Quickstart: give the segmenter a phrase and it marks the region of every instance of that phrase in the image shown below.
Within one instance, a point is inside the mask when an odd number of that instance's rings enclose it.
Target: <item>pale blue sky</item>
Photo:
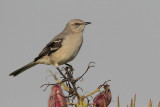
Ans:
[[[1,69],[0,76],[0,107],[47,107],[47,102],[50,91],[49,87],[47,91],[43,92],[40,86],[45,83],[46,83],[52,79],[46,80],[46,78],[49,74],[47,70],[57,71],[53,66],[39,65],[32,68],[20,75],[14,78],[8,76],[11,72],[26,64],[34,59],[44,47],[54,36],[62,31],[66,23],[71,19],[78,18],[83,20],[92,22],[93,23],[85,28],[84,35],[84,43],[76,59],[69,64],[73,65],[76,71],[75,76],[81,75],[85,70],[90,61],[96,61],[96,67],[91,69],[84,77],[84,82],[78,82],[78,85],[84,89],[83,95],[84,95],[94,90],[106,80],[112,79],[110,83],[113,97],[110,107],[117,107],[117,96],[120,96],[120,100],[121,106],[125,106],[130,103],[130,99],[137,93],[136,107],[143,107],[148,106],[149,99],[152,98],[154,104],[152,105],[156,106],[160,100],[160,86],[158,85],[160,81],[160,0],[78,0],[25,0],[0,0],[0,47],[1,51],[0,60]]]

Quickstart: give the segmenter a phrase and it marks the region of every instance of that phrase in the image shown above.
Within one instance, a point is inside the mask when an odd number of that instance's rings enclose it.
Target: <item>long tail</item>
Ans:
[[[34,62],[34,61],[32,62],[31,62],[24,66],[18,69],[10,74],[8,75],[11,76],[16,76],[28,69],[38,64]]]

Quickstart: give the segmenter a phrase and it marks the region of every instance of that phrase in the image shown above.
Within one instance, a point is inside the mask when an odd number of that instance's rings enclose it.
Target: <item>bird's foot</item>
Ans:
[[[73,65],[67,64],[64,65],[68,65],[67,66],[69,69],[69,71],[73,72],[74,70],[72,66]]]

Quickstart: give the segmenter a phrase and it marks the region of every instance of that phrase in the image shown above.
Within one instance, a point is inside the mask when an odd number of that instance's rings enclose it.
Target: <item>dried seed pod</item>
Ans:
[[[112,97],[110,88],[108,84],[104,85],[104,91],[101,92],[94,98],[93,103],[94,107],[106,107],[110,104]]]
[[[67,103],[66,105],[67,102],[65,98],[63,97],[64,95],[60,86],[58,85],[54,85],[52,88],[50,96],[48,102],[48,107],[67,107]]]

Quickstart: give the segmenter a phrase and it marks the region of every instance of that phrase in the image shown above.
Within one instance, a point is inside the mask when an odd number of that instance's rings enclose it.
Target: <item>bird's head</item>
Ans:
[[[78,33],[79,32],[83,32],[84,29],[86,25],[91,24],[91,22],[85,22],[79,19],[73,19],[69,21],[66,26],[68,28],[73,32]]]

